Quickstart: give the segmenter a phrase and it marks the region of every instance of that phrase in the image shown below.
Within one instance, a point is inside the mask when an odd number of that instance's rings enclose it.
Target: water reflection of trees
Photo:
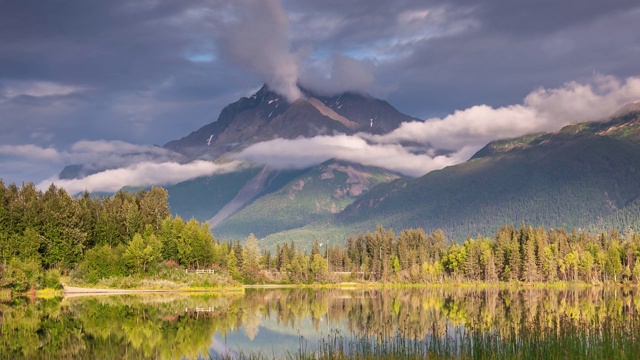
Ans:
[[[348,331],[359,335],[374,336],[381,338],[393,335],[397,332],[408,338],[422,338],[435,332],[438,336],[445,336],[447,328],[461,327],[468,331],[492,332],[507,338],[521,331],[548,333],[561,330],[560,325],[587,328],[598,328],[607,325],[622,325],[629,319],[637,316],[638,302],[636,288],[628,289],[600,287],[577,289],[523,289],[517,290],[490,288],[481,290],[461,289],[358,290],[352,291],[331,290],[321,291],[302,290],[257,292],[247,294],[246,301],[264,317],[275,318],[282,327],[296,328],[302,318],[310,318],[317,331],[320,325],[327,326],[319,321],[328,317],[330,327],[336,328],[346,326]]]
[[[310,320],[317,333],[332,328],[339,328],[354,334],[382,338],[399,333],[407,338],[420,339],[433,335],[443,337],[454,328],[499,334],[503,338],[517,336],[521,331],[544,333],[560,332],[563,327],[598,329],[613,326],[624,326],[637,317],[639,302],[636,289],[592,287],[577,289],[531,289],[517,290],[492,288],[480,290],[462,289],[404,289],[316,290],[304,289],[246,291],[246,295],[117,297],[37,300],[15,299],[8,303],[0,303],[0,354],[9,358],[189,358],[207,354],[213,335],[242,330],[251,340],[259,334],[259,326],[269,319],[282,331],[289,329],[292,334]]]
[[[79,358],[120,359],[131,358],[196,358],[198,353],[205,354],[211,343],[211,335],[218,331],[225,332],[236,327],[238,317],[233,308],[234,297],[177,297],[168,299],[160,297],[132,297],[80,298],[62,302],[58,299],[42,300],[31,302],[25,299],[16,299],[0,305],[0,354],[9,358],[58,358],[62,359]],[[196,307],[219,308],[220,312],[213,316],[193,311]]]

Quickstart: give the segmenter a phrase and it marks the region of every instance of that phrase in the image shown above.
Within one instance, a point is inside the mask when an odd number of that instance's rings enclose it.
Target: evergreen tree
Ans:
[[[226,258],[226,266],[227,270],[229,273],[234,279],[238,279],[240,275],[238,270],[237,263],[237,258],[235,254],[235,251],[232,247],[230,251],[227,255]]]
[[[538,276],[536,256],[535,252],[536,244],[532,227],[530,226],[521,228],[520,237],[521,250],[522,254],[522,267],[521,280],[527,282],[533,282],[538,280]]]
[[[260,278],[260,251],[258,241],[252,232],[245,240],[245,244],[244,246],[243,253],[242,274],[244,278],[251,282],[257,282]]]

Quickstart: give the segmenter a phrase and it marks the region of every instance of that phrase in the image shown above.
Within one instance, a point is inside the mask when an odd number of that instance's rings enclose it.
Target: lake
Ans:
[[[247,289],[245,294],[172,294],[82,297],[39,299],[18,298],[0,303],[0,358],[56,359],[79,358],[119,359],[156,358],[160,359],[213,358],[261,353],[266,358],[281,357],[324,349],[316,354],[325,354],[338,348],[354,357],[359,353],[384,354],[399,350],[422,356],[472,358],[637,358],[640,353],[639,289],[618,287],[562,288],[477,289],[448,287],[444,288],[373,289]]]

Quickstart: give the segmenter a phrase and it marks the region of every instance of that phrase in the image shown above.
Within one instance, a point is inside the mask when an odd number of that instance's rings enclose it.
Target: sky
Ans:
[[[629,102],[640,101],[640,4],[635,0],[552,1],[328,0],[68,0],[62,1],[8,0],[0,2],[0,177],[5,183],[31,181],[44,186],[52,181],[73,191],[89,187],[95,191],[115,188],[126,183],[132,185],[169,184],[191,178],[237,169],[245,159],[276,166],[306,166],[332,157],[385,167],[413,176],[464,161],[488,141],[532,132],[555,130],[571,122],[599,120]],[[183,163],[178,155],[158,147],[215,120],[224,106],[259,89],[264,82],[290,100],[301,96],[297,84],[328,94],[344,91],[365,92],[384,99],[404,113],[427,121],[404,124],[391,134],[324,137],[257,144],[244,151],[233,164]],[[83,182],[62,182],[55,177],[65,165],[81,163],[113,168]],[[432,150],[447,149],[450,155],[429,151],[418,152],[402,143],[419,143]]]

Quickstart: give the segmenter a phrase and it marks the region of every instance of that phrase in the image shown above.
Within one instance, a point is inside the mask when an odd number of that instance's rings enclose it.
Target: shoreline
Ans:
[[[226,292],[244,292],[244,287],[210,288],[197,288],[159,289],[120,289],[98,288],[94,288],[76,287],[63,285],[63,289],[61,291],[63,297],[97,296],[102,295],[124,295],[147,294],[178,293],[203,293]]]
[[[591,287],[626,286],[633,286],[636,284],[593,284],[564,282],[548,283],[511,283],[507,282],[489,283],[466,282],[456,283],[431,283],[423,284],[401,283],[369,283],[347,282],[346,283],[326,284],[265,284],[243,285],[232,287],[210,288],[187,288],[165,289],[123,289],[78,287],[63,285],[63,289],[55,292],[60,292],[63,297],[93,296],[106,295],[149,294],[176,293],[212,293],[243,292],[247,289],[294,289],[298,288],[321,289],[355,289],[368,288],[372,289],[413,288],[449,288],[453,287],[464,288],[498,288],[502,289],[509,288],[518,289],[527,288],[531,289],[552,288]]]
[[[63,285],[63,289],[54,289],[50,288],[38,290],[31,296],[40,298],[59,297],[72,297],[114,295],[172,294],[181,293],[187,294],[228,293],[243,293],[248,289],[252,290],[269,289],[340,289],[345,290],[368,289],[394,289],[427,288],[456,288],[467,289],[471,288],[480,289],[496,288],[501,289],[554,289],[577,288],[603,288],[612,287],[617,288],[638,287],[638,284],[630,283],[596,283],[596,284],[564,282],[542,283],[499,282],[495,283],[469,282],[450,283],[446,282],[440,283],[376,283],[344,282],[345,283],[325,284],[318,283],[310,284],[257,284],[210,288],[199,287],[193,288],[166,288],[162,289],[144,288],[123,289],[119,288],[99,288],[72,286]],[[4,294],[12,294],[11,291]]]

